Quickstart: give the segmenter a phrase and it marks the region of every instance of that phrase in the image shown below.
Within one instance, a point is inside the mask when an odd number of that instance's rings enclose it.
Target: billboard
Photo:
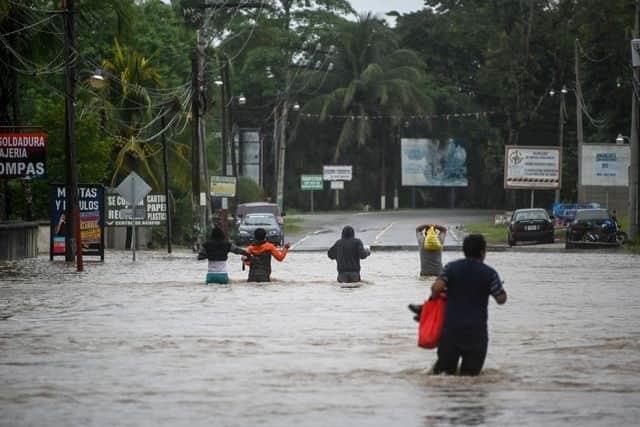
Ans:
[[[104,187],[99,184],[79,184],[78,189],[78,203],[80,218],[80,230],[82,249],[82,254],[88,256],[99,256],[104,260],[104,212]],[[50,258],[59,255],[65,256],[66,240],[66,189],[64,185],[52,185],[50,229]]]
[[[47,134],[43,132],[16,132],[12,133],[0,133],[0,178],[32,178],[45,176],[46,171],[45,164],[46,158]]]
[[[560,188],[561,175],[561,156],[559,147],[511,146],[505,146],[505,162],[504,185],[504,189],[556,189]]]
[[[462,141],[451,139],[442,141],[423,138],[401,138],[401,177],[403,186],[429,186],[452,187],[464,187],[468,186],[466,158],[467,154],[465,145]]]
[[[629,179],[630,151],[629,145],[599,144],[582,144],[582,154],[581,183],[585,186],[628,186]]]

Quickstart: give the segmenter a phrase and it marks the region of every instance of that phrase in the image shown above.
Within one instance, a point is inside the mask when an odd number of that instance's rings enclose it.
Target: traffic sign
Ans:
[[[323,175],[300,175],[300,190],[306,191],[323,190],[324,186],[323,179]]]
[[[151,187],[137,174],[135,172],[131,172],[118,186],[116,189],[117,193],[119,194],[132,206],[138,205],[138,203],[144,199],[147,194],[151,191]]]
[[[352,181],[352,165],[323,165],[323,179],[326,181]]]

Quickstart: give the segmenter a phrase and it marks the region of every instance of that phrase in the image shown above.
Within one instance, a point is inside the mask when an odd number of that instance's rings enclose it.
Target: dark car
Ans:
[[[246,214],[237,229],[235,241],[237,245],[245,245],[254,242],[254,233],[257,228],[263,228],[267,233],[267,240],[274,244],[282,246],[284,243],[284,231],[273,214],[265,213],[259,213],[255,214]]]
[[[278,223],[282,226],[284,223],[283,217],[284,215],[277,204],[264,202],[252,202],[248,203],[243,203],[238,205],[236,209],[236,220],[238,225],[242,222],[244,217],[249,214],[255,214],[259,213],[272,214],[276,219]]]
[[[616,222],[610,215],[607,209],[580,209],[576,211],[574,219],[567,228],[565,248],[597,246],[619,246],[622,242],[619,237],[623,233],[619,233]]]
[[[515,245],[519,242],[531,242],[554,243],[554,224],[552,219],[544,209],[519,209],[514,211],[508,224],[507,235],[507,242],[510,246]]]

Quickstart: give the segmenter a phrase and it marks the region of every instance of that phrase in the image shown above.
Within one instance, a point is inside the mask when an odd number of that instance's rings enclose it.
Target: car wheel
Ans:
[[[627,234],[626,233],[622,231],[618,231],[616,234],[616,240],[619,245],[622,245],[626,243],[628,238]]]

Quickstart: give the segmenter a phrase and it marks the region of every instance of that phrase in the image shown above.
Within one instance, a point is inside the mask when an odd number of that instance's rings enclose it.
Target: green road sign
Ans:
[[[323,190],[323,175],[300,175],[300,189],[306,191]]]

